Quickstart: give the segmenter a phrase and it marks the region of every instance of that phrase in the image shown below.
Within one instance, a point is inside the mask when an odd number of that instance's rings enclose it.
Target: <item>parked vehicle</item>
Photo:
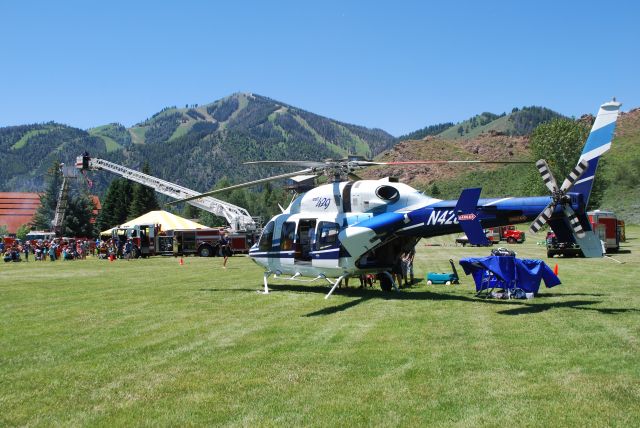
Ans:
[[[546,238],[547,257],[551,258],[555,256],[574,257],[582,257],[583,253],[578,245],[572,242],[559,242],[554,232],[548,232]]]
[[[624,235],[624,221],[619,228],[619,222],[615,213],[608,211],[595,210],[587,212],[593,231],[599,236],[600,240],[604,242],[606,251],[609,252],[614,252],[619,250],[621,235]]]
[[[515,225],[505,225],[486,229],[488,232],[487,236],[495,243],[501,241],[505,241],[509,243],[509,244],[522,243],[525,241],[525,232],[516,229]]]

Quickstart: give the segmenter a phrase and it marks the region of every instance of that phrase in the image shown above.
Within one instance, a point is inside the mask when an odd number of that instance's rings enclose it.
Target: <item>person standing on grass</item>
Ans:
[[[226,269],[228,258],[231,252],[229,238],[228,240],[228,235],[226,232],[222,237],[220,241],[220,247],[222,254],[224,258],[223,263],[223,268]]]
[[[23,246],[23,250],[25,255],[25,261],[28,262],[29,257],[29,253],[31,250],[30,244],[27,240]]]
[[[53,262],[56,260],[56,246],[54,242],[52,241],[50,244],[48,252],[50,261]]]
[[[133,247],[133,245],[131,239],[128,239],[124,246],[124,256],[127,261],[129,261],[131,258]]]

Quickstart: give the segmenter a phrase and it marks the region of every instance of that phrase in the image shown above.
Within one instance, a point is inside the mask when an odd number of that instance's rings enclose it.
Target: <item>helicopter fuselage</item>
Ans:
[[[349,182],[337,182],[320,186],[296,197],[284,212],[272,218],[265,227],[259,241],[250,249],[249,255],[257,263],[272,273],[313,277],[322,276],[333,277],[348,276],[389,271],[403,253],[411,250],[421,238],[450,234],[463,230],[461,222],[473,216],[483,227],[487,227],[528,222],[535,218],[550,202],[550,197],[537,197],[482,199],[473,201],[474,214],[462,214],[458,200],[442,200],[429,197],[408,185],[386,179]],[[581,202],[575,197],[576,208]]]

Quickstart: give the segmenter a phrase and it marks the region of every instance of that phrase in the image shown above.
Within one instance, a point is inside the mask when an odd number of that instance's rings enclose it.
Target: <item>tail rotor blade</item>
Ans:
[[[541,159],[536,162],[536,166],[540,173],[547,188],[552,192],[558,191],[557,183],[551,172],[547,163],[544,159]]]
[[[563,205],[563,210],[568,219],[573,230],[575,234],[578,238],[583,238],[585,235],[583,228],[573,209],[572,209],[570,205]]]
[[[588,161],[582,159],[573,169],[569,175],[564,181],[561,187],[561,190],[566,192],[582,175],[587,169],[589,165]]]
[[[543,225],[547,223],[552,214],[555,207],[555,203],[551,203],[538,215],[531,225],[529,231],[532,233],[537,233],[541,229]]]

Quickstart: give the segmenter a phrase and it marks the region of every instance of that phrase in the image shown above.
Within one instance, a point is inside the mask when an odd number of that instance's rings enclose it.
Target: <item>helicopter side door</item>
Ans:
[[[312,263],[314,267],[333,268],[339,268],[340,243],[338,236],[340,231],[340,227],[338,223],[330,221],[320,221],[318,224],[316,239],[311,254],[313,262]]]
[[[315,235],[316,219],[300,219],[298,223],[298,228],[296,236],[296,244],[294,260],[296,264],[310,264],[312,257],[313,244],[315,239]]]

